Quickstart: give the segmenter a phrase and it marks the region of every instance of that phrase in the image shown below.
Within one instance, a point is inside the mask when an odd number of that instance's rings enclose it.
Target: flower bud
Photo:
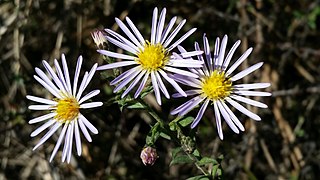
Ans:
[[[157,155],[156,149],[148,146],[149,147],[145,147],[141,152],[140,157],[144,165],[151,165],[151,166],[155,163],[156,159],[160,156]]]
[[[108,43],[107,42],[105,35],[106,37],[106,33],[104,33],[104,32],[100,30],[95,30],[97,31],[91,32],[92,39],[93,37],[94,42],[98,48],[102,47],[102,48],[104,47],[104,43]]]
[[[185,152],[186,151],[188,153],[192,153],[194,151],[195,147],[195,142],[189,137],[183,136],[185,137],[182,137],[181,141],[181,145]]]

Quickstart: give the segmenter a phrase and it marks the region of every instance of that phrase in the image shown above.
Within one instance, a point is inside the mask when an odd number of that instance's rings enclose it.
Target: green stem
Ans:
[[[197,168],[205,175],[207,176],[208,174],[202,167],[198,165],[198,159],[191,155],[187,152],[185,152],[188,156],[189,158],[195,161],[194,163]]]
[[[139,97],[138,101],[145,107],[148,112],[148,113],[158,122],[154,125],[157,126],[159,125],[165,129],[167,134],[180,145],[182,144],[181,142],[181,138],[179,137],[185,136],[182,131],[178,124],[177,124],[179,120],[180,120],[184,117],[183,116],[179,116],[177,117],[168,124],[166,126],[164,122],[156,112],[146,103],[141,99]],[[184,151],[188,156],[188,157],[194,161],[194,165],[205,175],[207,176],[209,174],[198,164],[199,160],[198,159],[188,152]],[[175,129],[173,130],[177,132],[177,134],[173,134],[172,131],[167,131],[168,130],[165,128],[170,128],[168,127],[173,125],[174,123]],[[164,127],[165,126],[167,127]]]
[[[151,116],[158,122],[162,125],[165,124],[162,122],[164,122],[156,112],[146,103],[142,100],[143,99],[138,98],[138,102],[141,103],[145,108],[146,106],[146,109]]]

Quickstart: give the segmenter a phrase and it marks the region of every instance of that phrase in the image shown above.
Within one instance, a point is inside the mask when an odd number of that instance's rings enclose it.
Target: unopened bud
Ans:
[[[141,152],[140,157],[144,165],[151,165],[151,166],[155,163],[156,159],[160,156],[157,155],[156,149],[148,146],[149,147],[145,147]]]
[[[104,32],[100,30],[95,30],[97,31],[91,32],[92,39],[93,37],[94,42],[98,48],[102,47],[102,48],[104,47],[104,43],[108,43],[107,42],[105,35],[106,37],[106,33],[104,33]]]
[[[192,153],[194,151],[195,147],[195,142],[189,137],[183,136],[185,137],[182,137],[181,143],[182,147],[184,150],[185,151],[189,153]]]

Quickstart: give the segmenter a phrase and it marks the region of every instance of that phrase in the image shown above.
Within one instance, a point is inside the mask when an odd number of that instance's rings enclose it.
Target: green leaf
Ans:
[[[143,91],[140,96],[141,98],[142,99],[151,92],[152,92],[153,88],[152,86],[147,86],[149,87],[146,87]]]
[[[199,175],[197,176],[191,177],[186,180],[209,180],[209,177],[205,175]]]
[[[215,165],[219,163],[215,160],[215,159],[207,157],[203,157],[198,163],[198,165],[202,166],[208,164],[212,164]]]
[[[175,131],[176,129],[176,123],[169,123],[169,127],[171,131]]]
[[[170,166],[174,165],[175,164],[181,164],[188,163],[192,163],[194,162],[189,156],[185,155],[178,155],[180,156],[176,156],[175,159],[174,157],[170,164]]]
[[[200,158],[200,152],[196,149],[195,149],[192,154],[196,157],[199,158]]]
[[[158,138],[160,134],[159,127],[159,123],[157,123],[152,127],[151,128],[146,138],[146,144],[151,146],[155,143]]]
[[[194,118],[190,116],[180,121],[179,122],[180,125],[184,127],[189,126],[187,125],[191,124],[194,119]]]
[[[176,147],[178,148],[174,148],[172,151],[172,158],[175,158],[179,152],[182,152],[182,148],[180,147]]]
[[[163,132],[160,132],[160,136],[168,140],[171,140],[171,137],[167,134]]]
[[[147,107],[139,102],[136,103],[131,105],[126,108],[131,109],[144,109]]]

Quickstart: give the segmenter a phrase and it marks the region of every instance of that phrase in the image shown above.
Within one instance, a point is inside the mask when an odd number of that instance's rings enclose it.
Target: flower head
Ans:
[[[58,151],[58,150],[64,138],[64,146],[62,154],[62,159],[63,163],[67,158],[67,162],[70,163],[74,135],[75,137],[77,153],[80,157],[82,150],[81,140],[79,128],[80,126],[81,131],[88,141],[92,141],[91,137],[87,130],[87,127],[92,133],[97,134],[98,130],[80,113],[80,109],[86,109],[101,106],[103,102],[95,102],[83,103],[87,100],[99,94],[100,90],[94,90],[82,97],[83,92],[91,80],[97,68],[97,64],[94,65],[90,71],[85,73],[79,88],[77,90],[80,71],[82,63],[82,56],[79,56],[76,67],[74,80],[72,87],[71,85],[69,73],[65,57],[62,53],[62,58],[63,72],[57,60],[54,61],[55,67],[57,75],[47,62],[43,60],[43,64],[49,76],[39,68],[35,68],[37,75],[33,75],[35,79],[55,97],[52,100],[29,95],[26,96],[29,100],[40,103],[40,105],[30,105],[29,110],[47,110],[52,111],[47,114],[30,120],[28,124],[32,124],[40,122],[44,122],[43,124],[31,133],[31,137],[35,137],[47,128],[51,127],[45,135],[40,140],[33,150],[37,149],[41,145],[57,131],[60,127],[62,128],[57,142],[50,158],[50,163]]]
[[[247,49],[244,53],[232,66],[228,67],[228,66],[235,51],[240,44],[240,40],[233,45],[226,57],[225,56],[227,41],[228,38],[225,34],[220,47],[220,39],[217,37],[215,44],[214,55],[211,57],[210,49],[207,37],[204,35],[203,39],[204,41],[204,53],[205,59],[202,55],[198,55],[198,60],[205,63],[202,68],[189,68],[190,71],[198,75],[198,78],[184,76],[177,74],[173,75],[173,79],[177,81],[193,88],[192,90],[185,91],[188,96],[195,95],[193,98],[175,109],[170,113],[173,115],[178,114],[180,117],[186,114],[198,105],[202,103],[199,111],[191,126],[193,128],[197,126],[208,106],[213,104],[217,128],[220,139],[223,139],[221,119],[221,115],[228,125],[235,133],[239,133],[239,130],[244,131],[244,127],[228,106],[227,103],[254,120],[261,120],[261,118],[247,109],[236,101],[262,108],[267,108],[267,105],[257,101],[244,97],[245,96],[270,96],[272,93],[256,91],[251,91],[251,90],[269,87],[271,83],[236,84],[237,80],[241,79],[259,68],[263,65],[262,61],[234,75],[233,74],[234,70],[249,56],[252,51],[252,48]],[[196,41],[195,48],[197,51],[201,49]],[[183,54],[186,50],[179,46],[179,49]],[[177,92],[173,97],[182,97]]]
[[[189,59],[187,60],[183,59],[194,55],[198,55],[204,53],[201,51],[195,51],[182,53],[178,56],[171,52],[176,47],[196,30],[196,27],[190,30],[175,42],[171,43],[186,22],[186,20],[181,21],[173,31],[172,30],[177,18],[173,17],[164,29],[166,10],[165,7],[161,12],[158,21],[158,10],[156,7],[153,12],[151,34],[150,40],[145,40],[139,31],[130,19],[127,16],[125,19],[129,26],[129,28],[120,20],[116,18],[116,22],[129,39],[127,39],[121,35],[109,29],[105,29],[108,34],[106,38],[109,42],[127,51],[130,55],[121,54],[105,50],[98,50],[98,52],[110,57],[122,59],[122,61],[100,66],[97,70],[103,70],[128,66],[135,66],[114,79],[110,84],[113,85],[118,84],[113,92],[117,92],[131,82],[122,95],[123,98],[126,95],[140,82],[140,84],[134,96],[136,98],[138,97],[146,84],[149,77],[151,77],[151,81],[155,94],[157,102],[161,105],[161,100],[160,91],[164,94],[166,98],[170,98],[168,91],[162,79],[164,79],[170,83],[182,96],[187,96],[181,88],[173,79],[169,77],[167,72],[175,73],[196,78],[198,77],[198,75],[178,68],[193,67],[202,67],[203,62]]]

